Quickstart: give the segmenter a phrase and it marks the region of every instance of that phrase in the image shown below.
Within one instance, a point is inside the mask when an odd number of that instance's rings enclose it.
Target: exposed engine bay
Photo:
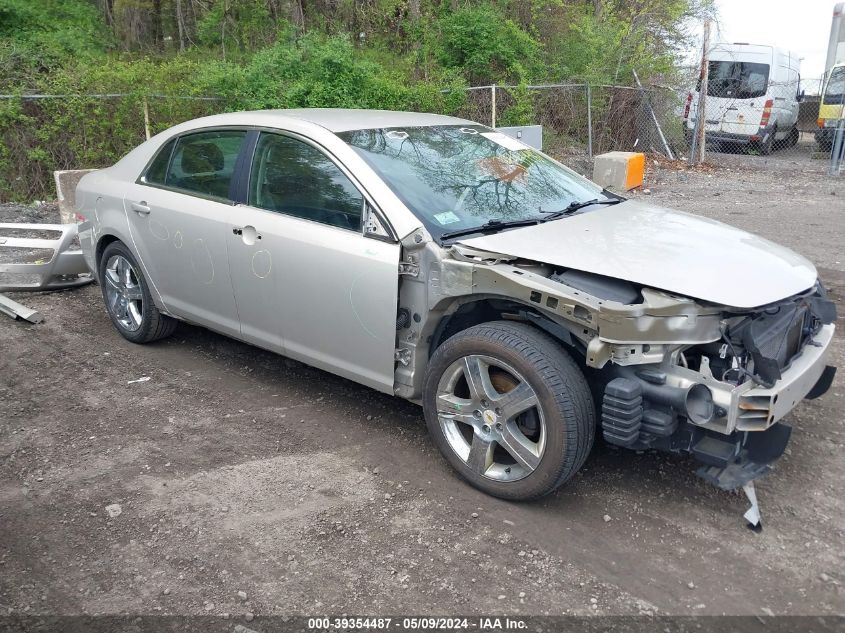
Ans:
[[[423,370],[426,350],[468,323],[499,318],[527,321],[551,334],[583,362],[593,388],[603,438],[609,443],[634,450],[653,449],[692,456],[702,464],[696,473],[722,489],[744,488],[750,499],[754,497],[753,480],[767,473],[786,448],[792,429],[779,421],[802,399],[817,397],[829,389],[835,370],[824,363],[837,314],[821,283],[802,293],[759,308],[734,308],[685,297],[615,278],[459,246],[451,247],[450,257],[440,258],[441,251],[407,240],[406,265],[414,273],[403,277],[399,303],[397,389],[411,398],[416,375]],[[755,498],[754,509],[751,523],[760,523]],[[429,319],[409,319],[427,312]]]

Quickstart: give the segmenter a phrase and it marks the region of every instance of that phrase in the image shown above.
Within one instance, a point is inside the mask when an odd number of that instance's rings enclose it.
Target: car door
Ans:
[[[279,326],[285,355],[392,394],[398,289],[399,244],[389,236],[386,225],[353,177],[317,145],[297,135],[262,132],[257,141],[249,172],[245,206],[236,208],[239,224],[234,226],[229,251],[231,276],[244,336],[256,340],[273,340],[276,334],[273,328]]]
[[[129,187],[123,200],[135,249],[156,287],[167,310],[177,316],[224,333],[237,336],[240,328],[229,272],[227,233],[231,234],[231,210],[233,206],[230,191],[236,163],[247,131],[214,129],[183,135],[165,144],[140,179]]]

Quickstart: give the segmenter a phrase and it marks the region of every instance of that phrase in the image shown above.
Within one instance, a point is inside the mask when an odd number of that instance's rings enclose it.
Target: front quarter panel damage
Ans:
[[[642,290],[643,302],[631,305],[600,299],[551,279],[552,267],[455,245],[447,250],[436,245],[422,228],[403,239],[403,261],[414,274],[402,274],[399,305],[414,316],[408,328],[399,330],[397,340],[398,352],[406,362],[397,364],[396,394],[414,400],[419,398],[431,345],[443,320],[468,303],[489,300],[499,300],[514,305],[514,310],[504,318],[525,318],[526,314],[538,315],[565,334],[584,355],[587,366],[602,368],[610,361],[622,365],[661,362],[669,352],[682,346],[711,342],[720,339],[720,314],[718,308],[702,306],[692,300],[648,289]]]

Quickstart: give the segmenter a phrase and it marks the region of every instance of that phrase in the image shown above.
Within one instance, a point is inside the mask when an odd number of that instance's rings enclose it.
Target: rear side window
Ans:
[[[167,145],[163,148],[151,165],[146,178],[148,182],[159,184],[208,197],[228,199],[230,186],[239,152],[247,132],[240,130],[219,130],[186,135],[176,140],[172,152],[167,152]],[[157,178],[161,170],[161,165],[167,161],[165,155],[169,156],[163,181]]]
[[[144,180],[150,183],[164,185],[165,181],[169,162],[176,139],[172,139],[163,146],[151,163],[145,175]]]
[[[262,133],[257,144],[252,166],[249,190],[249,204],[264,209],[298,217],[341,228],[359,231],[361,227],[361,219],[364,199],[361,193],[331,159],[318,149],[302,141],[282,135]]]
[[[769,64],[732,61],[710,61],[708,69],[708,96],[741,99],[748,99],[760,97],[766,94],[768,88]],[[697,89],[700,90],[700,81]]]

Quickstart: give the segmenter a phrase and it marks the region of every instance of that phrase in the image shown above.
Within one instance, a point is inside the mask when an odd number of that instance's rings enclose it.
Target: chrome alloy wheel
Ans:
[[[515,369],[503,361],[484,355],[469,355],[461,358],[451,364],[441,377],[437,389],[437,415],[444,435],[451,448],[474,472],[488,478],[506,482],[519,480],[531,474],[538,466],[543,456],[546,440],[546,427],[538,397],[534,390]]]
[[[136,331],[141,327],[143,311],[143,292],[134,269],[128,260],[120,255],[112,255],[106,264],[104,281],[108,310],[118,323],[127,330]]]

